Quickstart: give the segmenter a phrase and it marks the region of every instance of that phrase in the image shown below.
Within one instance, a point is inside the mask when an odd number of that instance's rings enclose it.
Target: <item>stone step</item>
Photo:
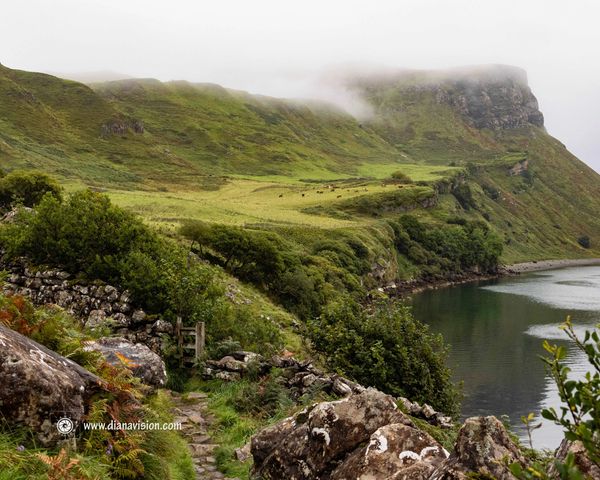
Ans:
[[[195,434],[191,436],[192,443],[201,444],[205,444],[211,440],[210,436],[206,434]]]
[[[212,454],[213,451],[217,448],[218,448],[218,445],[214,444],[199,444],[193,443],[189,445],[196,456],[204,456]]]

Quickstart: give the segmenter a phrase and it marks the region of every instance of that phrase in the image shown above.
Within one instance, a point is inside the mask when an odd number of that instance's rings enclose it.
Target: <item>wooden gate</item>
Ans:
[[[181,317],[177,317],[176,326],[176,335],[180,365],[183,366],[187,364],[195,364],[203,355],[205,347],[205,322],[198,322],[194,327],[184,327],[183,322]]]

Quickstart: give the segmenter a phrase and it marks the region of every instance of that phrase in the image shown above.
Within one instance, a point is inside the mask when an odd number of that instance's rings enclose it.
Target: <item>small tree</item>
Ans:
[[[553,408],[545,409],[541,412],[543,417],[563,427],[566,439],[573,441],[580,441],[584,446],[591,461],[600,467],[600,336],[598,332],[600,325],[592,331],[586,331],[583,339],[578,338],[574,330],[569,316],[561,328],[574,343],[577,349],[584,353],[591,367],[582,380],[574,380],[569,378],[570,368],[564,364],[567,352],[565,347],[552,345],[545,340],[544,348],[551,355],[544,359],[556,383],[561,400],[565,404],[560,409],[560,414]]]

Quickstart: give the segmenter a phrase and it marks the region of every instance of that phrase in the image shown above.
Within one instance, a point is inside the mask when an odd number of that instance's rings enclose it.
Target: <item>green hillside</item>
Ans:
[[[215,85],[151,80],[126,80],[88,86],[43,74],[19,71],[0,66],[0,167],[6,170],[34,168],[56,175],[70,190],[86,185],[103,189],[117,202],[155,223],[174,228],[183,220],[195,219],[281,231],[301,240],[306,227],[321,229],[325,237],[344,229],[368,236],[373,263],[390,265],[386,280],[411,275],[405,260],[390,252],[391,233],[384,222],[408,211],[429,224],[441,224],[456,217],[487,222],[504,242],[503,262],[548,258],[599,256],[600,222],[600,177],[545,131],[542,117],[522,71],[507,67],[485,67],[475,71],[409,72],[348,79],[345,86],[373,106],[373,115],[359,120],[332,105],[276,99],[228,90]],[[407,174],[414,183],[401,182],[390,177],[395,171]],[[587,235],[592,248],[583,248],[577,240]]]

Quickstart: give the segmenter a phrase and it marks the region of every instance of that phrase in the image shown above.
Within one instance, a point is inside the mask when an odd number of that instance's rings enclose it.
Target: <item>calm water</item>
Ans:
[[[464,381],[463,415],[467,417],[477,415],[508,415],[517,433],[525,439],[525,432],[520,423],[520,417],[531,412],[538,414],[542,408],[560,405],[557,392],[539,357],[543,352],[542,339],[573,347],[557,327],[570,314],[579,332],[595,326],[600,320],[600,267],[578,267],[527,274],[516,278],[508,278],[427,292],[412,297],[415,317],[431,326],[433,331],[441,333],[451,346],[449,361],[457,380]],[[560,428],[545,422],[543,427],[535,431],[533,438],[534,448],[555,448],[563,437]],[[587,367],[584,357],[570,347],[567,361],[571,364],[574,377],[583,376]]]

